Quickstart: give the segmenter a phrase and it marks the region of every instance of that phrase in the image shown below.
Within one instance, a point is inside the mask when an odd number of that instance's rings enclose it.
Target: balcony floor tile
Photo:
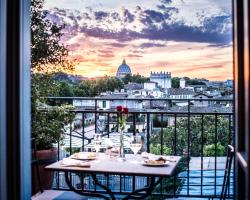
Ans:
[[[65,191],[51,190],[47,190],[42,193],[37,194],[31,198],[33,199],[31,200],[70,200],[68,199],[75,200],[103,200],[99,198],[94,198],[86,197],[82,196],[70,191]]]

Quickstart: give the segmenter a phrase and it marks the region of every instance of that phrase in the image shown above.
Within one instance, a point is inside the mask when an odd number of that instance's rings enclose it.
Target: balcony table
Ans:
[[[175,162],[169,162],[169,164],[165,166],[160,167],[144,166],[142,163],[143,160],[139,154],[136,159],[139,162],[133,163],[133,155],[126,154],[126,161],[118,161],[117,158],[111,158],[103,153],[98,153],[98,159],[90,161],[87,161],[90,163],[90,167],[82,167],[62,166],[59,161],[47,166],[45,170],[54,171],[60,171],[65,173],[65,180],[70,190],[71,190],[79,194],[89,196],[115,200],[116,199],[114,193],[107,187],[99,182],[96,176],[98,174],[111,175],[115,175],[136,176],[149,177],[149,184],[143,188],[133,191],[123,198],[124,200],[133,199],[143,199],[151,194],[154,188],[161,182],[163,178],[168,178],[174,175],[174,172],[181,158],[180,156],[170,156],[174,158]],[[89,192],[80,190],[75,188],[72,184],[69,177],[69,173],[86,173],[91,175],[95,184],[103,188],[110,197],[108,197],[100,193],[94,191]]]

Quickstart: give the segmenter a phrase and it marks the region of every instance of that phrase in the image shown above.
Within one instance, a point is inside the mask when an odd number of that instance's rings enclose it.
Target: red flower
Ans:
[[[122,113],[127,114],[128,114],[128,108],[126,107],[124,107]]]
[[[118,112],[122,112],[123,109],[122,106],[117,106],[116,109]]]

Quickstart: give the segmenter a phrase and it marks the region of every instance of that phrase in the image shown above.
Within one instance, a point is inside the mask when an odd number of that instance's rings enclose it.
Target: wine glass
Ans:
[[[136,159],[136,155],[142,147],[142,139],[140,135],[132,135],[130,138],[130,148],[133,152],[135,156]]]
[[[101,146],[101,141],[102,139],[101,134],[95,133],[94,136],[94,148],[97,154],[100,150]]]

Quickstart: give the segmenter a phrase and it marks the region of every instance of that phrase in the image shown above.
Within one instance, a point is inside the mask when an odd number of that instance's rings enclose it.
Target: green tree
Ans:
[[[197,116],[198,117],[191,117],[190,120],[190,156],[200,156],[202,151],[202,142],[204,147],[206,145],[214,144],[215,141],[219,142],[224,148],[232,141],[229,141],[229,136],[230,132],[228,126],[229,128],[229,121],[228,117],[222,116],[217,117],[217,128],[215,126],[215,116],[204,115],[203,128],[202,130],[202,122],[201,117]],[[171,149],[173,155],[175,148],[175,144],[176,146],[176,151],[178,155],[182,155],[184,150],[187,149],[188,143],[188,121],[187,117],[178,117],[176,124],[176,144],[175,142],[175,127],[174,125],[164,128],[163,135],[163,144],[167,147]],[[160,132],[151,137],[150,143],[154,145],[161,144],[161,137]],[[215,134],[215,129],[217,129],[217,133]],[[223,151],[224,155],[227,152]],[[203,129],[203,135],[201,134]],[[217,135],[217,138],[214,136]]]
[[[188,80],[184,79],[186,80],[186,84],[189,85],[205,85],[205,83],[204,82],[193,79],[186,79]]]
[[[101,78],[88,80],[85,80],[74,86],[73,91],[74,89],[74,95],[77,96],[87,97],[91,97],[99,95],[103,92],[108,91],[113,91],[116,89],[122,89],[124,86],[123,82],[120,80],[114,77],[105,77]]]
[[[64,26],[59,26],[49,21],[46,17],[46,12],[43,11],[44,0],[32,0],[30,9],[31,13],[31,84],[32,118],[32,137],[35,138],[39,149],[44,149],[51,147],[53,143],[60,141],[63,139],[64,126],[70,122],[74,117],[71,111],[73,107],[64,105],[51,107],[47,105],[48,103],[47,97],[58,95],[59,85],[57,81],[53,79],[53,73],[61,71],[68,72],[74,70],[74,62],[69,61],[68,56],[68,50],[60,41],[62,34],[61,32]]]
[[[54,106],[50,106],[43,104],[37,104],[37,108],[36,113],[33,117],[32,122],[32,135],[36,140],[37,148],[40,149],[50,149],[53,145],[54,143],[61,142],[64,138],[65,134],[69,129],[70,128],[66,125],[68,124],[73,120],[75,115],[72,109],[72,106],[68,105]]]
[[[186,85],[205,85],[205,83],[201,81],[194,79],[192,79],[188,77],[184,77],[185,81],[186,81]],[[178,77],[173,77],[171,80],[172,89],[173,88],[179,88],[180,86],[180,78]]]
[[[59,84],[58,95],[61,97],[72,97],[74,96],[73,89],[72,85],[66,81],[60,81]]]
[[[200,156],[203,151],[203,156],[215,156],[215,120],[215,116],[211,116],[205,115],[203,122],[203,130],[202,127],[202,122],[201,117],[191,117],[190,120],[190,156]],[[163,141],[161,141],[161,137],[160,131],[156,134],[151,136],[150,143],[150,152],[159,155],[161,154],[161,142],[165,145],[162,148],[164,155],[174,155],[175,146],[176,144],[176,151],[177,155],[182,155],[185,148],[187,148],[188,128],[188,121],[187,117],[179,117],[176,124],[176,130],[174,125],[164,128],[163,135]],[[217,141],[219,141],[216,146],[216,156],[225,156],[226,145],[230,143],[228,139],[229,135],[229,119],[224,116],[219,116],[217,123]],[[174,177],[169,179],[163,179],[162,183],[162,187],[157,186],[154,191],[157,192],[161,191],[169,193],[178,193],[178,190],[174,192],[174,189],[181,187],[183,183],[181,180],[177,179],[174,185]],[[187,167],[187,163],[189,162],[189,158],[183,156],[177,168],[177,173],[184,171]],[[176,143],[174,142],[175,138],[175,129],[176,131]],[[202,142],[204,144],[201,150],[201,146]],[[202,129],[203,131],[203,139],[202,136]]]
[[[90,82],[92,81],[86,80],[81,82],[73,88],[74,94],[75,96],[84,97],[88,97],[95,96],[94,85],[95,84]]]
[[[123,79],[122,77],[122,80],[124,84],[128,84],[129,82],[140,83],[144,83],[149,81],[149,78],[143,76],[138,74],[134,74],[134,75],[127,74]]]
[[[68,56],[68,49],[60,42],[62,35],[61,31],[62,31],[65,25],[58,26],[56,23],[53,23],[47,19],[47,13],[43,10],[44,0],[32,0],[31,3],[31,53],[32,51],[31,58],[31,63],[32,71],[35,72],[48,73],[64,71],[73,71],[74,67],[73,63],[69,61]]]
[[[171,80],[171,84],[172,88],[179,88],[180,86],[180,78],[176,77],[173,77]]]

